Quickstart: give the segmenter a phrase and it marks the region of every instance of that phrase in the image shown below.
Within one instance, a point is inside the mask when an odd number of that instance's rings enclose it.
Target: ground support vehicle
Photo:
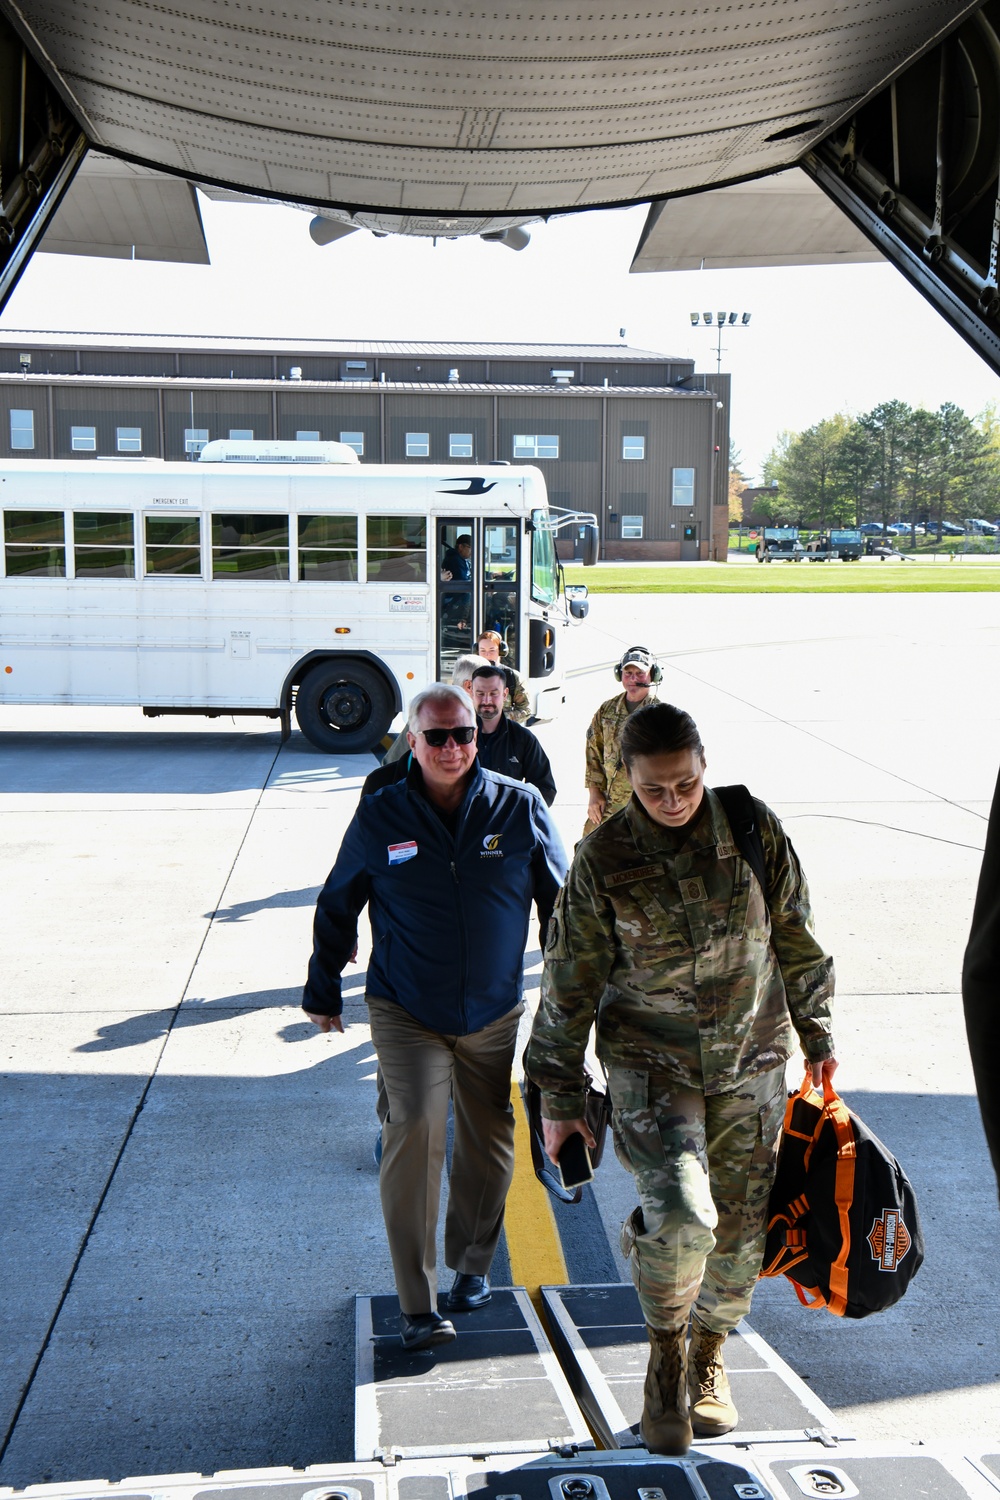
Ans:
[[[855,561],[860,559],[864,550],[864,541],[859,530],[832,530],[828,533],[823,534],[806,545],[806,553],[809,561],[826,561],[830,560]]]
[[[372,750],[412,695],[432,680],[446,680],[482,629],[498,629],[527,685],[532,712],[550,718],[564,698],[557,649],[558,629],[587,612],[585,598],[563,596],[554,540],[561,526],[584,524],[596,560],[596,517],[549,508],[542,474],[533,467],[360,466],[354,451],[341,444],[218,442],[206,446],[196,463],[165,463],[158,460],[10,461],[0,466],[4,540],[0,593],[0,703],[135,705],[147,714],[263,715],[279,718],[287,736],[292,709],[305,736],[321,750],[350,755]],[[444,566],[460,537],[471,539],[471,553],[461,568]]]
[[[805,550],[800,542],[797,528],[764,528],[754,553],[758,563],[785,560],[799,562],[805,555]]]

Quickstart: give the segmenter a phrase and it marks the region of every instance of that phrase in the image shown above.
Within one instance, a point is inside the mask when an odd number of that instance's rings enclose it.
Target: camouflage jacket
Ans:
[[[524,681],[520,673],[516,669],[504,666],[504,670],[508,677],[508,684],[509,696],[504,709],[505,716],[518,723],[523,723],[531,716],[530,703]]]
[[[552,1119],[580,1117],[583,1105],[583,1059],[591,1027],[596,1021],[598,1054],[605,1063],[646,1072],[714,1094],[734,1089],[741,1081],[779,1065],[791,1055],[796,1030],[805,1055],[813,1062],[835,1055],[829,1018],[834,984],[833,962],[814,939],[807,885],[796,856],[777,818],[764,804],[756,802],[770,889],[770,912],[758,882],[736,849],[726,816],[714,794],[706,789],[708,806],[686,840],[652,822],[636,799],[580,843],[548,929],[541,997],[526,1058],[527,1071],[543,1091],[543,1114]]]
[[[631,788],[620,753],[620,742],[622,730],[629,716],[626,705],[626,696],[624,691],[602,704],[595,713],[587,730],[585,784],[587,788],[596,787],[606,796],[605,820],[626,805],[631,797]],[[644,702],[649,703],[656,700],[655,688],[651,688]]]

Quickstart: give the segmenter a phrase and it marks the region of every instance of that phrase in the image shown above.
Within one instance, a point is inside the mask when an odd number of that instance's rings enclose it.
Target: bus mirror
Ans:
[[[600,550],[600,537],[598,527],[592,524],[588,524],[583,529],[582,546],[582,561],[584,566],[593,566],[598,562]]]
[[[574,619],[581,620],[586,618],[589,612],[588,589],[586,585],[572,584],[566,586],[564,590],[570,615]]]

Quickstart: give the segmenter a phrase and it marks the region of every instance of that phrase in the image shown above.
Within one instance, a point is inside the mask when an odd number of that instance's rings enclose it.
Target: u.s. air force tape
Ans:
[[[662,864],[653,864],[616,872],[604,877],[604,883],[607,888],[634,884],[644,879],[655,876],[662,876],[665,872]]]

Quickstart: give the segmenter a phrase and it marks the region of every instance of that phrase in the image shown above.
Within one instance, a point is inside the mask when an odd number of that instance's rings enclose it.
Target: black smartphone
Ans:
[[[589,1150],[582,1136],[577,1130],[564,1141],[559,1153],[558,1158],[559,1175],[564,1189],[570,1190],[590,1182],[594,1175]]]

